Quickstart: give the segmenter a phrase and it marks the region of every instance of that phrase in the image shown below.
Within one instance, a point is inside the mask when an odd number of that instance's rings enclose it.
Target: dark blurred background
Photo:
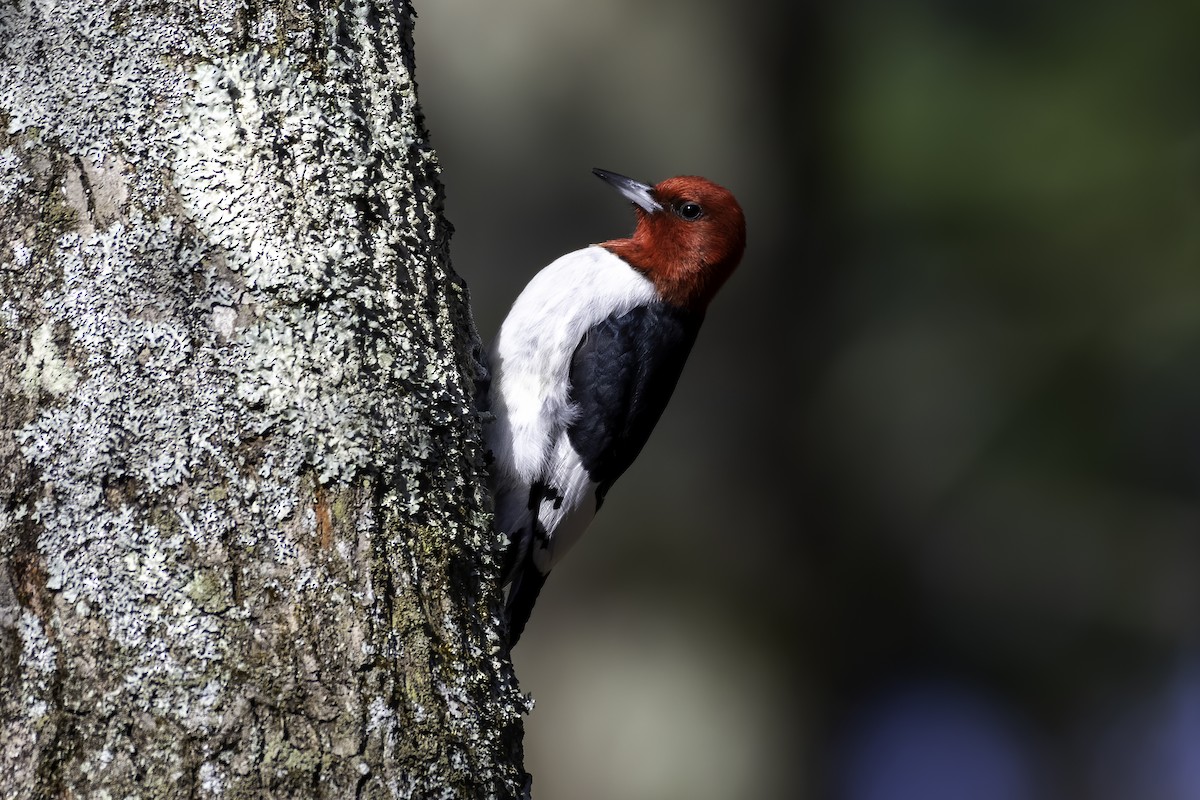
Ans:
[[[1200,797],[1200,230],[1200,3],[1061,2],[958,0],[828,2],[441,0],[418,4],[419,93],[444,171],[455,268],[468,280],[481,335],[490,341],[514,297],[536,271],[562,253],[630,231],[633,212],[588,171],[595,165],[653,182],[677,173],[702,173],[736,192],[750,221],[747,258],[714,305],[674,400],[639,461],[617,485],[589,534],[551,578],[514,661],[537,706],[527,723],[527,761],[538,798],[930,800],[1056,798],[1163,800]]]

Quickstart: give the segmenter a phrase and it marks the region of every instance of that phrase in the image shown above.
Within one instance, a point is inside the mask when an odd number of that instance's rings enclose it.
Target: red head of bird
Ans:
[[[737,266],[745,248],[745,219],[739,204],[728,190],[702,177],[680,176],[667,179],[653,186],[602,169],[593,169],[596,175],[610,184],[635,205],[638,218],[636,229],[630,238],[607,241],[601,245],[644,274],[655,284],[661,297],[671,305],[702,312]]]

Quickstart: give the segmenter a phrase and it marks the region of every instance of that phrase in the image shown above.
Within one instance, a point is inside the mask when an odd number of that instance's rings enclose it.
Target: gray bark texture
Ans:
[[[478,347],[464,286],[449,268],[438,169],[416,101],[410,5],[393,0],[0,0],[0,796],[7,798],[511,797],[522,792],[521,715],[527,710],[499,636],[498,541],[492,533],[474,393]]]

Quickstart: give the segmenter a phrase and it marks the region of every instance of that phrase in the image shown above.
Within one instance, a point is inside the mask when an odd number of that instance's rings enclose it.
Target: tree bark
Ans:
[[[465,288],[449,267],[438,170],[416,102],[410,8],[407,0],[199,0],[8,0],[0,5],[0,793],[5,797],[512,797],[522,792],[521,714],[526,711],[499,634],[498,541],[491,531],[474,388],[478,348]]]

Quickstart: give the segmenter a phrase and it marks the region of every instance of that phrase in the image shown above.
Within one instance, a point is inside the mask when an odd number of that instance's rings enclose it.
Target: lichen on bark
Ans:
[[[436,162],[417,107],[409,5],[385,0],[332,3],[17,0],[0,6],[0,659],[4,796],[221,797],[508,797],[521,791],[521,698],[498,633],[497,542],[490,529],[473,384],[477,348],[465,288],[449,267]]]

